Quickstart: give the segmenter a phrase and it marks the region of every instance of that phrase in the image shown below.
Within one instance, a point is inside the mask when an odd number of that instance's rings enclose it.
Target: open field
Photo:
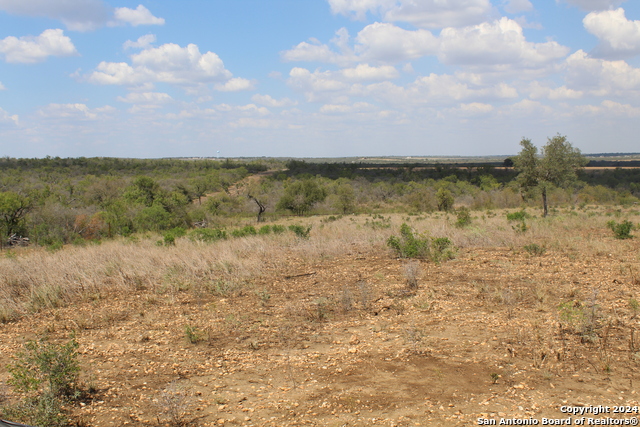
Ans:
[[[582,209],[561,211],[548,218],[529,218],[524,232],[506,219],[506,210],[472,212],[472,224],[455,228],[456,216],[442,213],[419,215],[319,217],[291,219],[283,224],[312,225],[310,239],[298,238],[293,233],[237,238],[206,244],[178,238],[174,246],[156,246],[157,237],[115,240],[84,247],[68,246],[54,253],[41,248],[4,252],[0,261],[0,365],[0,404],[12,401],[6,366],[27,340],[44,336],[64,343],[73,333],[78,340],[83,383],[97,390],[91,398],[70,406],[75,421],[92,426],[247,425],[262,426],[305,425],[328,426],[476,426],[478,418],[567,418],[560,406],[640,405],[636,391],[640,376],[640,245],[637,239],[617,240],[605,225],[608,220],[638,222],[638,211],[586,206]],[[438,263],[397,258],[385,244],[403,222],[432,237],[448,237],[456,247],[456,258]],[[639,414],[586,414],[593,418],[628,418]],[[416,278],[417,290],[406,284]]]

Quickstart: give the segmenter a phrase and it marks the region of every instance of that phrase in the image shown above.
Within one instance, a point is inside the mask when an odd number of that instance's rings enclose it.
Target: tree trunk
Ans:
[[[543,208],[543,217],[547,217],[548,213],[547,193],[546,185],[542,187]]]

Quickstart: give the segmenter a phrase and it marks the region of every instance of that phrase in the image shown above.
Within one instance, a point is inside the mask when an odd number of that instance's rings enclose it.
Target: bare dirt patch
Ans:
[[[83,379],[99,390],[92,399],[73,409],[74,418],[93,426],[170,425],[167,401],[183,404],[185,425],[324,426],[460,426],[477,425],[477,418],[567,418],[560,406],[638,405],[639,319],[628,301],[639,297],[638,242],[624,242],[628,249],[615,254],[592,252],[582,255],[571,250],[550,248],[540,257],[514,247],[470,248],[459,250],[456,259],[439,265],[421,260],[417,291],[412,291],[405,285],[404,260],[395,258],[388,252],[358,252],[356,247],[339,257],[308,261],[295,254],[280,254],[287,262],[268,265],[258,279],[241,287],[219,288],[213,293],[175,286],[163,293],[144,289],[89,298],[67,307],[51,309],[0,327],[0,381],[9,379],[5,367],[26,340],[45,335],[54,340],[65,340],[74,332],[80,344]]]

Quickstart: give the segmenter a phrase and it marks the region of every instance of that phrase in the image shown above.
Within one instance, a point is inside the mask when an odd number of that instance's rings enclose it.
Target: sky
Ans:
[[[47,0],[0,0],[0,156],[21,157],[256,157],[447,156],[511,155],[519,152],[522,137],[542,147],[549,137],[561,134],[584,153],[640,152],[640,1],[636,0]]]

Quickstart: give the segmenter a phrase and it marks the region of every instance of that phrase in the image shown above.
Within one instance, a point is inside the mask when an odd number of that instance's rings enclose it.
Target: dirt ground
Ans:
[[[467,249],[458,252],[456,259],[438,264],[420,260],[417,291],[407,288],[406,260],[394,258],[390,253],[359,253],[355,246],[348,256],[311,263],[290,257],[285,269],[272,267],[253,283],[219,289],[216,295],[189,291],[160,294],[144,290],[126,295],[95,296],[73,306],[51,310],[0,327],[0,383],[9,378],[5,367],[26,340],[46,335],[55,340],[67,340],[75,330],[85,382],[98,390],[93,397],[72,408],[74,418],[92,426],[151,426],[166,425],[231,426],[468,426],[515,419],[545,424],[543,419],[580,421],[581,416],[565,413],[567,407],[589,410],[597,405],[609,406],[610,413],[581,415],[599,420],[628,419],[631,424],[637,415],[640,354],[638,306],[630,302],[639,296],[638,245],[622,258],[605,253],[586,255],[550,249],[540,256],[509,248]],[[621,413],[613,413],[621,405],[630,405]]]

